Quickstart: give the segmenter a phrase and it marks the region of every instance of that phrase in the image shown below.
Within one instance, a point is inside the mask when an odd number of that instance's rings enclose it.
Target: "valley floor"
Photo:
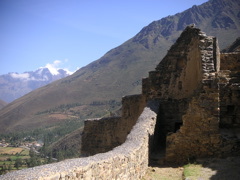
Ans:
[[[240,178],[240,157],[228,157],[230,158],[220,159],[215,158],[213,159],[201,159],[197,160],[197,162],[193,164],[188,164],[183,166],[175,167],[166,166],[162,165],[156,166],[150,166],[143,180],[239,180]]]

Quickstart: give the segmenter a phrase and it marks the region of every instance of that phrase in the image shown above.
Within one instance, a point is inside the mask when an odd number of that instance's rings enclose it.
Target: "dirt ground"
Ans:
[[[183,167],[171,168],[173,167],[149,167],[145,176],[143,179],[144,180],[182,180],[183,178]]]
[[[184,176],[184,169],[185,171],[187,166],[186,166],[173,167],[161,165],[156,166],[158,165],[150,166],[148,169],[146,174],[143,179],[144,180],[239,180],[240,178],[240,157],[228,157],[230,158],[220,159],[215,158],[211,159],[209,158],[205,159],[201,159],[197,160],[194,164],[188,166],[189,167],[190,166],[194,172],[195,169],[199,170],[198,171],[198,173],[193,174],[189,176]]]

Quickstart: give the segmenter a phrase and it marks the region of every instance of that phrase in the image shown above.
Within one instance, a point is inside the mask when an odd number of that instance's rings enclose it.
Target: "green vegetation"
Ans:
[[[53,126],[44,127],[36,129],[29,131],[20,132],[5,134],[0,134],[0,139],[5,139],[5,141],[10,143],[10,145],[14,147],[18,147],[21,143],[26,142],[30,142],[39,140],[44,142],[47,145],[52,143],[56,141],[62,137],[83,126],[83,121],[82,121],[75,119],[74,120],[70,120],[58,123]]]
[[[34,115],[52,114],[53,113],[64,113],[68,115],[71,115],[79,117],[84,117],[84,113],[80,113],[80,109],[84,106],[96,107],[105,106],[109,107],[110,110],[115,110],[121,106],[121,102],[119,102],[115,100],[110,100],[106,101],[92,101],[91,103],[87,104],[76,103],[68,104],[62,104],[53,108],[48,109],[40,112],[38,112]]]
[[[29,150],[27,149],[22,148],[18,147],[1,147],[0,150],[0,174],[3,174],[9,171],[20,169],[28,167],[26,163],[28,158],[30,158],[29,154]]]
[[[184,169],[183,174],[185,178],[188,178],[194,180],[196,179],[197,180],[201,174],[201,171],[202,165],[196,164],[188,164],[184,166]]]
[[[65,148],[58,151],[54,150],[53,154],[51,145],[55,142],[64,137],[68,134],[83,126],[83,122],[77,119],[73,119],[67,121],[61,122],[52,126],[44,127],[29,131],[13,133],[5,134],[0,135],[0,139],[4,139],[5,143],[9,143],[11,147],[4,147],[0,148],[0,174],[3,174],[9,171],[14,170],[30,167],[32,167],[56,161],[56,157],[59,161],[71,157],[78,157],[80,156],[79,152],[73,149],[69,149]],[[30,144],[38,141],[44,143],[42,147],[37,149],[38,153],[35,149],[26,149],[21,146],[25,144]]]
[[[44,126],[28,131],[24,131],[5,134],[0,134],[0,140],[4,140],[5,143],[9,143],[10,147],[6,147],[0,150],[0,166],[1,174],[9,171],[14,170],[41,165],[41,164],[50,163],[54,161],[60,161],[67,158],[80,157],[80,144],[79,140],[83,129],[83,121],[79,118],[69,116],[75,110],[77,112],[80,104],[76,104],[64,105],[59,106],[53,110],[48,110],[43,113],[39,113],[39,117],[45,113],[45,115],[54,115],[58,113],[68,113],[68,118],[58,122],[53,125]],[[107,106],[111,107],[107,110],[99,113],[100,117],[112,115],[113,110],[110,110],[119,107],[120,103],[113,100],[108,101],[93,101],[90,106],[92,109],[99,108],[100,105],[103,109]],[[35,143],[39,142],[43,144],[42,147],[36,149],[36,152],[28,149],[20,148],[28,144],[32,144],[33,142]],[[68,138],[68,134],[72,134],[70,133],[75,132],[74,136],[77,136],[72,138]],[[87,117],[91,115],[86,108],[86,114],[83,116]],[[58,141],[65,138],[64,142],[60,141]],[[77,129],[81,129],[80,131],[76,131]]]
[[[13,147],[1,147],[0,150],[1,151],[0,156],[0,175],[3,174],[4,174],[10,171],[17,170],[25,168],[33,167],[53,162],[52,158],[46,157],[42,157],[40,153],[37,153],[32,147],[30,150],[25,148]],[[22,150],[20,151],[22,152],[13,154],[12,151],[13,150],[17,152],[17,151]]]
[[[71,108],[78,106],[79,106],[83,105],[79,103],[74,103],[72,104],[61,104],[61,105],[54,108],[49,109],[44,111],[38,112],[37,111],[36,115],[46,114],[49,114],[55,112],[63,112],[70,109]]]
[[[61,150],[55,151],[55,153],[54,157],[59,161],[61,161],[67,158],[70,158],[79,157],[80,155],[76,149],[64,149],[66,150]]]

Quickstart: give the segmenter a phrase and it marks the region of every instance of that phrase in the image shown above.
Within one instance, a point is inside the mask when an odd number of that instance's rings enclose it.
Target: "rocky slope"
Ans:
[[[0,99],[0,109],[7,105],[8,104],[4,101]]]
[[[142,29],[138,34],[121,45],[111,50],[99,59],[82,68],[72,75],[36,90],[11,103],[0,111],[0,132],[6,132],[34,128],[41,126],[53,124],[60,120],[70,119],[74,115],[81,119],[101,116],[112,111],[120,107],[118,105],[122,96],[140,92],[142,77],[146,76],[148,72],[155,68],[166,52],[182,31],[187,24],[194,24],[209,35],[217,36],[221,48],[225,48],[239,36],[240,28],[240,2],[237,0],[211,0],[199,6],[194,6],[184,12],[155,21]],[[56,114],[61,118],[56,118]],[[60,108],[64,106],[69,108]]]
[[[240,37],[238,37],[231,45],[221,51],[224,53],[235,52],[240,52]]]

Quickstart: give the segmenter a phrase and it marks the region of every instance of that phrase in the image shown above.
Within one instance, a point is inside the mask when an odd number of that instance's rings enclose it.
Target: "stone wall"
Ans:
[[[240,122],[240,88],[240,65],[239,54],[234,53],[230,54],[220,54],[216,37],[208,36],[199,29],[192,27],[187,27],[157,67],[155,71],[149,72],[149,77],[143,80],[143,95],[148,99],[159,99],[160,107],[155,130],[153,143],[153,147],[151,153],[157,153],[165,150],[164,161],[178,163],[201,157],[221,157],[239,153],[240,131],[239,120]]]
[[[204,35],[200,36],[199,33],[201,33],[199,29],[187,27],[177,41],[170,49],[159,65],[157,66],[155,71],[149,72],[149,78],[143,80],[143,94],[149,99],[156,99],[154,98],[163,99],[182,99],[191,97],[199,87],[200,83],[202,79],[202,70],[201,51],[199,50],[200,42],[200,38],[204,38]]]
[[[195,158],[213,156],[220,156],[220,152],[219,150],[221,143],[219,128],[219,98],[218,81],[216,73],[219,71],[220,63],[220,55],[217,43],[216,38],[207,36],[200,32],[197,36],[199,37],[196,43],[198,44],[198,50],[201,54],[200,58],[195,59],[195,65],[192,66],[199,66],[197,61],[201,61],[201,80],[198,85],[199,89],[192,96],[186,114],[182,116],[183,124],[179,131],[173,134],[167,136],[166,161],[175,162],[185,162]]]
[[[166,155],[165,160],[169,162],[182,163],[198,158],[205,157],[219,157],[221,154],[220,148],[221,146],[221,139],[219,129],[218,106],[218,93],[212,92],[213,93],[208,92],[199,94],[199,97],[194,97],[189,104],[189,107],[186,114],[182,117],[183,123],[180,129],[176,133],[168,134],[166,142],[167,143],[166,150]]]
[[[233,52],[231,53],[221,53],[221,63],[220,70],[238,71],[240,70],[240,56],[239,54],[240,52]]]
[[[221,72],[219,73],[220,83],[219,81],[220,93],[220,110],[221,108],[220,117],[221,115],[220,122],[220,126],[222,127],[229,128],[231,127],[240,128],[240,53],[223,53],[225,54],[221,54]]]
[[[158,116],[154,134],[151,138],[150,154],[157,153],[165,149],[165,156],[164,160],[170,162],[184,162],[198,157],[219,156],[225,156],[234,152],[238,152],[239,147],[236,145],[239,141],[240,134],[238,133],[240,129],[239,122],[240,111],[239,104],[240,94],[239,87],[239,54],[222,54],[220,59],[220,54],[217,39],[214,37],[208,36],[197,28],[188,26],[183,32],[176,42],[170,49],[159,65],[157,66],[155,71],[151,71],[148,78],[143,79],[142,84],[142,95],[128,96],[123,98],[122,117],[107,118],[96,120],[86,121],[83,139],[83,153],[90,155],[101,152],[105,152],[123,143],[145,105],[145,101],[156,100],[159,102]]]
[[[116,135],[115,133],[118,129],[120,125],[121,117],[108,117],[110,118],[94,119],[89,119],[84,122],[84,130],[82,136],[82,143],[81,156],[87,156],[105,152],[112,150],[113,148],[122,144],[120,140]]]
[[[221,54],[221,70],[219,73],[219,77],[220,99],[220,120],[219,124],[222,141],[222,145],[221,149],[224,156],[235,155],[239,155],[240,153],[240,125],[240,52],[236,53],[227,53]]]
[[[201,157],[221,157],[239,155],[240,149],[240,128],[239,123],[240,115],[239,110],[240,88],[240,78],[239,74],[240,70],[239,66],[240,60],[239,53],[225,54],[220,54],[216,38],[207,36],[203,33],[199,32],[198,44],[201,55],[201,59],[195,59],[195,61],[200,60],[202,65],[202,79],[198,86],[198,90],[189,97],[190,101],[186,112],[182,117],[182,122],[183,124],[177,132],[168,134],[166,140],[166,150],[165,161],[172,162],[177,162],[181,163]],[[200,66],[197,62],[192,66]],[[176,72],[172,72],[173,75]]]
[[[113,149],[115,147],[120,145],[125,142],[127,136],[130,132],[133,126],[135,125],[138,118],[146,104],[143,95],[133,95],[131,96],[126,96],[122,98],[122,117],[113,117],[98,119],[86,120],[84,126],[84,133],[82,137],[82,147],[81,154],[84,156],[94,155],[94,154],[106,152]]]
[[[125,180],[130,180],[141,179],[144,175],[148,167],[149,153],[149,137],[153,135],[156,122],[158,107],[158,102],[151,101],[144,109],[130,133],[127,137],[126,141],[121,145],[106,153],[98,154],[90,157],[66,160],[58,163],[50,164],[27,169],[17,171],[9,173],[5,175],[0,176],[0,180],[7,180],[11,179],[18,180],[26,179],[43,180],[83,179],[87,180],[94,179],[99,179],[110,180],[114,179]]]
[[[149,73],[149,77],[143,80],[143,95],[145,95],[147,99],[158,99],[160,106],[154,137],[154,146],[152,149],[152,153],[156,153],[164,149],[166,150],[165,161],[184,161],[191,156],[204,156],[203,154],[207,155],[205,150],[199,150],[199,147],[196,147],[198,154],[194,154],[193,146],[203,140],[208,139],[203,135],[210,129],[207,125],[203,127],[204,121],[209,122],[210,120],[213,125],[218,119],[218,96],[217,81],[215,77],[215,72],[220,68],[220,56],[216,38],[207,36],[197,28],[191,27],[187,27],[176,42],[170,49],[159,65],[157,66],[156,70]],[[203,134],[197,134],[198,139],[195,138],[195,129]],[[211,113],[216,111],[216,115]],[[197,101],[199,104],[195,105]]]

